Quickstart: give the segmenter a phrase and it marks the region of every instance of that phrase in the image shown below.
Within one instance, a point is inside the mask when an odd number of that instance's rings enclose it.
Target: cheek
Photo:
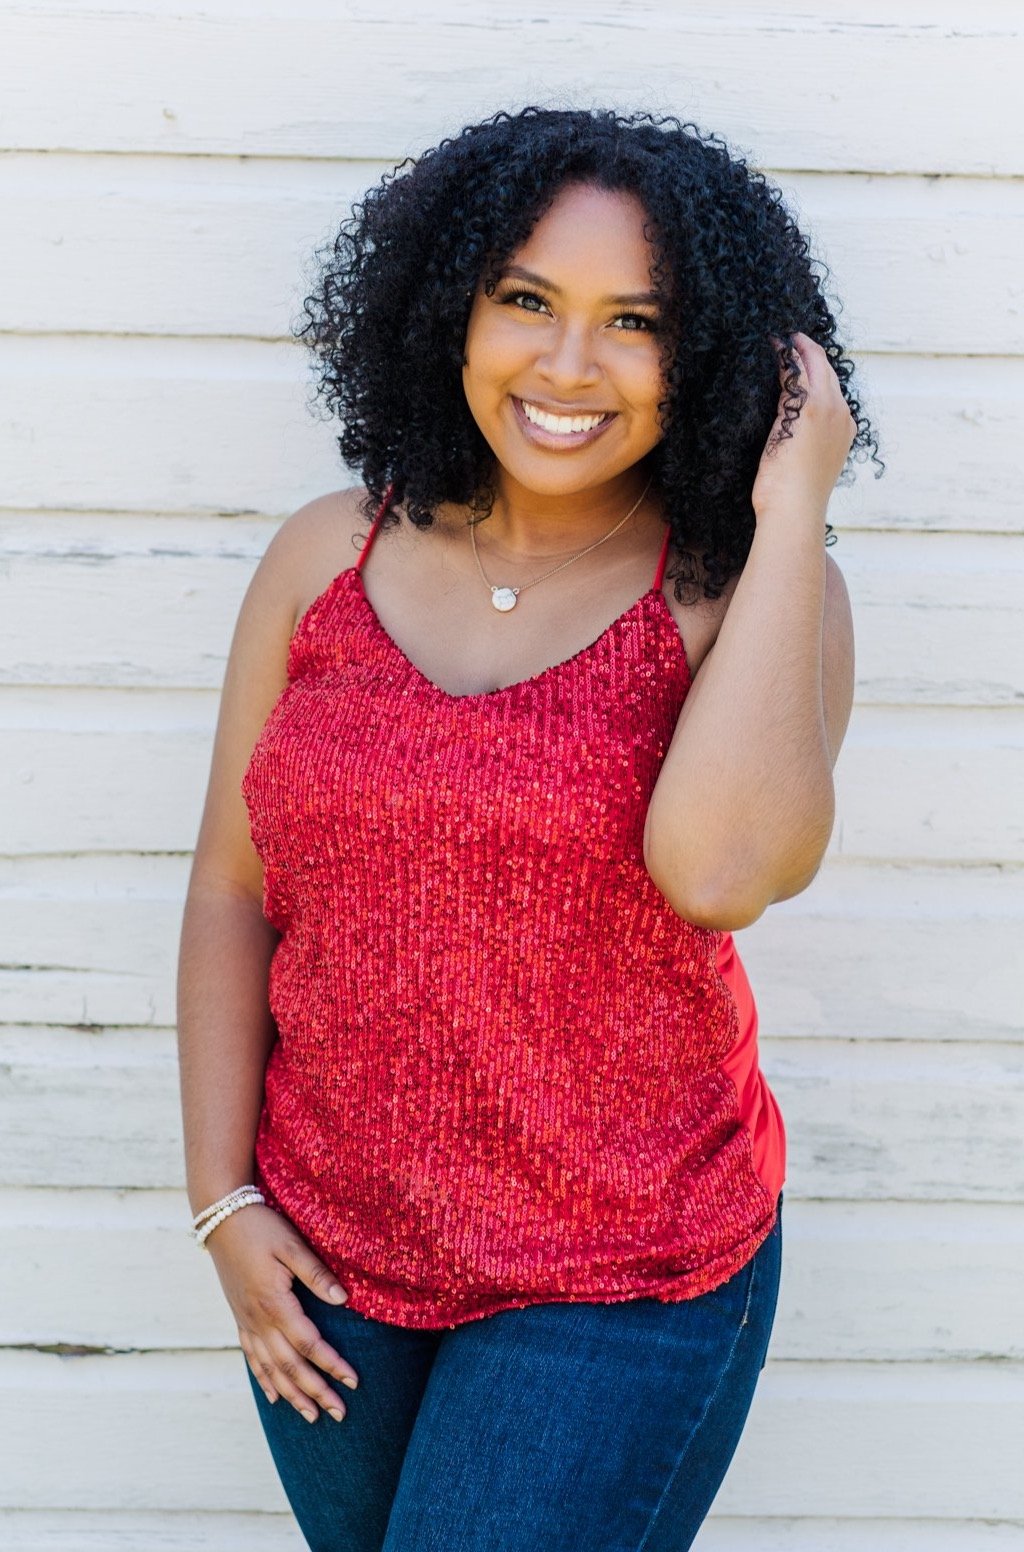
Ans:
[[[517,369],[532,353],[527,331],[516,327],[514,320],[505,320],[499,312],[486,315],[478,321],[471,319],[466,335],[465,354],[469,360],[468,370],[481,382],[499,380],[511,370]]]
[[[623,397],[629,400],[638,413],[652,417],[656,416],[658,403],[666,396],[668,386],[656,351],[646,352],[637,351],[632,359],[624,365],[618,377]]]
[[[534,377],[534,366],[538,353],[533,343],[523,337],[522,332],[502,331],[495,334],[489,344],[484,375],[489,386],[496,395],[504,397],[513,385],[521,388],[524,381],[532,381]]]

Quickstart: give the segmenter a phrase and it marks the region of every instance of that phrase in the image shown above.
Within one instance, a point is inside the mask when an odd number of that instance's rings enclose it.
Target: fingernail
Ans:
[[[345,1375],[342,1379],[342,1383],[351,1389],[355,1389],[358,1383],[357,1379]]]
[[[340,1303],[347,1301],[347,1296],[340,1286],[334,1284],[329,1288],[328,1293],[329,1297],[333,1302]]]
[[[332,1417],[333,1418],[340,1423],[343,1419],[344,1413],[338,1409],[330,1408],[329,1412]]]
[[[301,1415],[310,1423],[314,1423],[316,1420],[316,1414],[313,1412],[305,1409],[301,1409]]]

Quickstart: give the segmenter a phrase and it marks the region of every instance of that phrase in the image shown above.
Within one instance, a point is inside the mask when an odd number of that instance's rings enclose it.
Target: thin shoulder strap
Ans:
[[[394,493],[394,482],[392,481],[388,486],[373,521],[370,531],[357,559],[355,569],[361,570],[377,532],[382,518],[389,507]]]
[[[667,523],[659,560],[652,589],[660,590],[661,588],[667,561],[669,545],[672,531]]]

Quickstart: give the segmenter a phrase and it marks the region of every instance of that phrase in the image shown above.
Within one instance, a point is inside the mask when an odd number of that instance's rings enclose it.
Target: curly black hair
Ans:
[[[638,195],[647,213],[653,254],[652,283],[663,299],[662,364],[668,395],[657,406],[664,435],[647,459],[681,557],[673,569],[676,598],[717,597],[746,561],[756,524],[750,496],[761,455],[780,406],[779,358],[769,336],[781,340],[786,371],[783,435],[789,435],[802,403],[792,337],[800,330],[823,346],[858,428],[839,482],[852,478],[851,460],[869,450],[882,475],[875,434],[849,387],[854,365],[843,352],[817,270],[827,273],[776,190],[718,137],[668,115],[528,106],[515,113],[500,111],[386,172],[316,256],[317,267],[294,336],[311,347],[318,369],[316,393],[344,424],[338,443],[344,462],[362,473],[368,517],[390,486],[414,525],[428,527],[440,502],[468,504],[479,517],[493,508],[494,455],[469,410],[461,379],[467,320],[481,278],[490,295],[502,264],[521,246],[564,184],[585,183]]]

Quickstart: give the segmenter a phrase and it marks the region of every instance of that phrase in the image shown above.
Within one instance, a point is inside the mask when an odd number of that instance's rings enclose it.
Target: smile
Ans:
[[[616,417],[616,412],[570,416],[555,416],[524,400],[511,396],[518,422],[530,440],[544,447],[577,447],[595,440]]]

